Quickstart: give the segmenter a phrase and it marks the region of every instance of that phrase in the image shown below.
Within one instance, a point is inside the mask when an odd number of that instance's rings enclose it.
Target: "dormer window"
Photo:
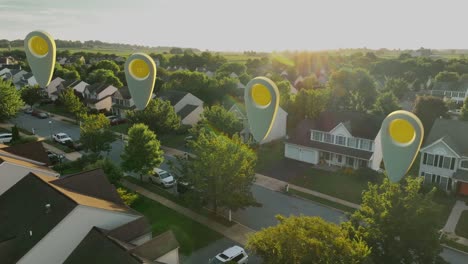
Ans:
[[[325,142],[330,143],[334,143],[334,135],[326,133],[324,139]]]
[[[460,167],[461,169],[468,170],[468,160],[462,160],[460,163]]]
[[[323,139],[323,133],[319,131],[313,131],[312,135],[312,139],[316,141],[322,141]]]
[[[346,138],[344,136],[338,135],[336,137],[336,144],[340,145],[344,145],[342,146],[346,145]]]

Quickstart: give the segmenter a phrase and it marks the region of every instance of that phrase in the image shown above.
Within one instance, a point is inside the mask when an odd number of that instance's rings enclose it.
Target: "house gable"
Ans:
[[[453,157],[460,158],[460,155],[447,145],[443,140],[444,139],[440,139],[420,150],[420,152],[424,152],[436,155],[441,155],[449,157]]]
[[[336,127],[332,129],[329,133],[334,135],[336,136],[338,135],[348,137],[353,137],[351,133],[348,130],[345,125],[341,122],[336,126]]]

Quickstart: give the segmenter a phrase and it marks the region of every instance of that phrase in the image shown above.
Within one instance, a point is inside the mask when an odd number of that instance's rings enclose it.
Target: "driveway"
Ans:
[[[296,177],[304,175],[312,166],[309,164],[302,162],[285,158],[283,158],[276,162],[267,168],[257,172],[283,181],[290,182],[290,180]]]

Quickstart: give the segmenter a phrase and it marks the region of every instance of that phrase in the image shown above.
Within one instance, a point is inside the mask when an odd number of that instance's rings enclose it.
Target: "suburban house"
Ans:
[[[8,156],[7,152],[8,153],[17,156],[9,156],[14,157],[22,159],[27,159],[27,161],[34,163],[38,165],[45,166],[51,165],[47,152],[43,145],[43,142],[39,141],[33,141],[35,142],[30,142],[17,145],[8,146],[6,145],[0,144],[0,156]]]
[[[267,143],[272,141],[284,138],[286,135],[287,116],[288,114],[285,110],[278,106],[278,111],[271,130],[269,135],[259,144]],[[240,133],[242,138],[246,141],[253,139],[250,132],[245,105],[242,103],[234,103],[229,109],[228,111],[233,113],[243,122],[244,128]]]
[[[468,131],[468,122],[462,121],[443,119],[436,119],[424,144],[420,151],[421,157],[419,175],[424,177],[424,184],[434,184],[443,190],[464,195],[468,195],[468,143],[465,132]]]
[[[175,112],[179,115],[181,119],[181,123],[187,125],[195,125],[201,118],[203,111],[203,101],[198,98],[190,93],[178,91],[165,91],[161,92],[159,97],[163,100],[168,100],[174,108]]]
[[[73,90],[76,91],[74,92],[81,96],[81,98],[84,98],[83,95],[85,87],[89,85],[89,84],[83,81],[80,81],[80,82],[73,86]]]
[[[23,76],[29,72],[27,72],[23,70],[19,69],[17,70],[11,70],[10,72],[12,81],[18,89],[20,88],[19,85],[16,85],[18,83],[22,80]]]
[[[155,263],[178,264],[179,260],[178,250],[179,246],[172,232],[166,232],[152,239],[151,225],[144,216],[125,205],[112,185],[108,182],[107,177],[101,169],[94,170],[58,178],[35,172],[29,173],[22,178],[0,196],[0,212],[9,212],[2,215],[2,223],[0,227],[0,258],[4,264],[17,263],[32,263],[36,264],[59,263]],[[5,173],[1,167],[0,172]]]
[[[32,73],[28,73],[24,75],[23,74],[21,81],[23,84],[23,86],[27,85],[29,86],[33,86],[38,84],[33,74]]]
[[[112,96],[118,89],[112,85],[108,85],[104,83],[94,83],[96,84],[89,85],[84,88],[83,95],[84,103],[92,109],[95,109],[99,111],[105,110],[110,111],[112,107]]]
[[[14,59],[14,58],[10,56],[5,56],[7,57],[0,57],[0,67],[2,67],[8,65],[14,65],[19,63]]]
[[[112,96],[112,113],[115,115],[120,116],[124,118],[126,117],[126,111],[135,109],[135,105],[133,99],[130,94],[129,90],[127,86],[124,86],[116,91]]]
[[[59,77],[57,77],[51,81],[47,87],[46,90],[48,97],[49,98],[54,101],[58,99],[58,91],[59,87],[65,80]]]
[[[356,169],[362,167],[368,167],[374,170],[379,170],[382,160],[382,154],[380,140],[380,128],[384,117],[375,116],[363,113],[355,112],[323,112],[314,120],[307,118],[301,121],[293,132],[289,136],[285,144],[285,157],[288,158],[312,164],[325,164],[330,166],[349,167]]]

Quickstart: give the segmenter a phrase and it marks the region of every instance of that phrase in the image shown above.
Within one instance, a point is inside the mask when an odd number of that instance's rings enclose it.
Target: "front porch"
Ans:
[[[329,168],[336,168],[331,171],[335,171],[341,168],[347,168],[358,169],[364,167],[369,167],[369,160],[367,160],[351,156],[329,152],[323,151],[319,151],[319,162],[316,167],[323,168],[329,167],[325,170],[332,170]]]

